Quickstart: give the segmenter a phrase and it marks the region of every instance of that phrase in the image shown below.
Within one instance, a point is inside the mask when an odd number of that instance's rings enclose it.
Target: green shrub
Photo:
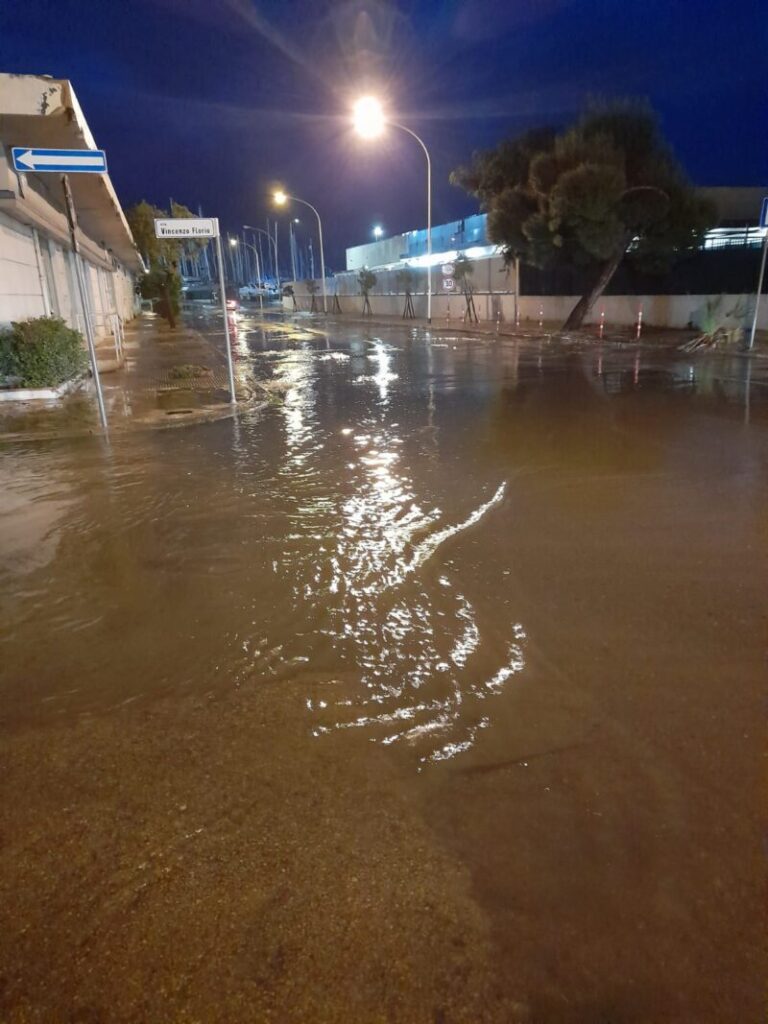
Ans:
[[[84,371],[87,365],[87,357],[80,333],[67,326],[62,319],[51,317],[40,317],[12,323],[10,331],[5,333],[0,342],[0,372],[20,377],[22,386],[31,388],[54,387],[77,376]]]
[[[13,334],[10,329],[0,330],[0,377],[11,376],[17,376],[17,368],[12,345]]]

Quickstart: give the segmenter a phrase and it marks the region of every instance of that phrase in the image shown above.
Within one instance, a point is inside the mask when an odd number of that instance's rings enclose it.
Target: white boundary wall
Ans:
[[[684,328],[691,324],[697,327],[702,325],[708,303],[718,303],[724,326],[749,328],[754,310],[754,295],[612,295],[600,297],[585,321],[588,325],[599,323],[603,312],[606,324],[625,326],[636,324],[641,310],[643,325],[665,328]],[[539,321],[562,324],[580,296],[523,296],[518,299],[520,325],[535,326]],[[481,321],[515,322],[515,298],[507,292],[477,293],[473,297],[478,317]],[[462,320],[466,306],[462,294],[432,294],[432,320]],[[377,294],[373,290],[369,296],[373,315],[402,316],[405,297],[401,294]],[[358,294],[345,293],[339,288],[339,301],[344,314],[362,315],[363,298]],[[311,300],[304,281],[294,284],[299,309],[308,310]],[[426,294],[414,292],[412,297],[416,318],[426,318]],[[762,330],[768,330],[768,296],[763,295],[760,308],[758,326]],[[329,280],[328,309],[332,309],[333,281]],[[319,281],[315,308],[323,309]],[[289,311],[294,307],[289,297],[283,299],[284,308]]]

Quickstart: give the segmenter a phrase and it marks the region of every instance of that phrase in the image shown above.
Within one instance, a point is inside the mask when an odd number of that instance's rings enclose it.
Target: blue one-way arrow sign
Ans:
[[[106,153],[100,150],[79,150],[41,149],[21,147],[13,147],[12,152],[13,165],[16,171],[24,173],[34,172],[81,173],[107,173]]]

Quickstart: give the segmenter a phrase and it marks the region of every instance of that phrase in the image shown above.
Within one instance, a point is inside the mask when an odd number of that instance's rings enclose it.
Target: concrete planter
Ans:
[[[55,387],[47,388],[30,388],[16,387],[9,385],[0,385],[0,402],[25,401],[56,401],[80,387],[86,378],[82,376],[65,382]]]

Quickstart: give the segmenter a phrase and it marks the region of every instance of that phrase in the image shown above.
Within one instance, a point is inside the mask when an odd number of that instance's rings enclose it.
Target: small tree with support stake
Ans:
[[[309,279],[305,281],[307,292],[311,298],[310,308],[309,312],[313,313],[317,312],[316,305],[316,296],[318,289],[317,282],[313,279]]]
[[[476,312],[474,301],[471,277],[474,271],[474,267],[472,263],[465,254],[461,253],[457,257],[454,262],[454,277],[459,283],[465,299],[466,307],[463,320],[478,323],[479,319]]]
[[[358,273],[358,282],[364,299],[362,314],[372,316],[372,310],[369,298],[369,292],[374,287],[377,282],[377,278],[375,274],[366,268],[365,268]]]
[[[297,303],[294,289],[292,285],[287,285],[283,287],[282,294],[285,297],[290,297],[292,301],[293,310],[296,311],[298,307],[297,308]]]
[[[396,283],[398,290],[403,290],[405,293],[405,302],[402,319],[415,319],[415,312],[412,298],[413,278],[413,274],[410,268],[406,267],[396,273]]]

